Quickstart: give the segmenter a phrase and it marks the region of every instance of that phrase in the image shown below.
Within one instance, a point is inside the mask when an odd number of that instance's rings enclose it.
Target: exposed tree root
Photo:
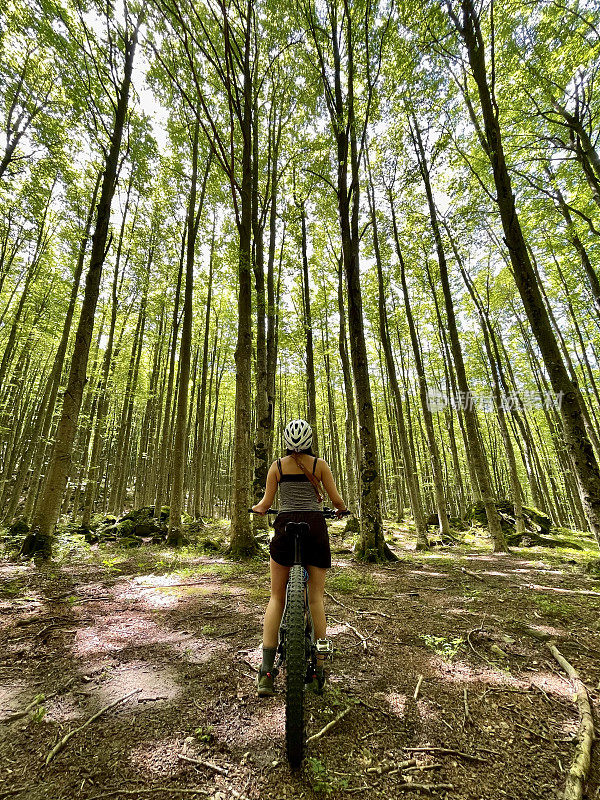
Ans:
[[[594,738],[594,724],[592,710],[587,691],[585,686],[579,675],[572,665],[567,661],[554,644],[547,643],[547,646],[555,659],[567,674],[572,684],[575,693],[573,698],[576,700],[580,716],[580,722],[578,734],[578,741],[575,752],[575,757],[568,772],[564,795],[564,800],[581,800],[585,783],[590,769],[591,754]]]
[[[456,755],[471,761],[483,763],[487,763],[487,759],[469,754],[455,749],[430,746],[420,746],[416,747],[410,747],[404,748],[410,752],[428,752],[452,755]]]
[[[142,691],[140,687],[108,705],[104,707],[89,718],[85,723],[66,734],[52,749],[48,755],[45,762],[47,766],[57,754],[62,751],[73,736],[84,729],[104,713],[134,695]]]
[[[37,528],[28,533],[25,538],[22,546],[18,555],[28,558],[39,558],[46,560],[51,558],[52,550],[52,538],[42,534]]]
[[[324,735],[330,730],[345,717],[354,706],[349,706],[344,710],[335,718],[326,725],[318,732],[307,738],[306,743],[316,740],[320,738]]]

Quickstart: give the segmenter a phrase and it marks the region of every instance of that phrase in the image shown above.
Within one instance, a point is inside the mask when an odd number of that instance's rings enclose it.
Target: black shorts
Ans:
[[[285,533],[285,527],[290,522],[307,522],[310,529],[308,533],[302,537],[301,545],[302,549],[302,564],[325,568],[331,568],[331,553],[328,532],[324,516],[318,512],[280,512],[275,519],[274,524],[275,533],[270,544],[270,554],[274,561],[283,566],[292,566],[294,561],[294,536]]]

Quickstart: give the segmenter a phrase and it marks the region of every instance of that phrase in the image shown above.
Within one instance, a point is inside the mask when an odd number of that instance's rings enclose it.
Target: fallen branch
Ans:
[[[486,582],[486,579],[479,574],[470,571],[463,567],[461,567],[461,572],[482,582]]]
[[[354,613],[358,613],[356,611],[335,598],[332,594],[325,590],[324,594],[332,600],[338,605]]]
[[[547,736],[532,729],[531,726],[525,726],[513,720],[513,725],[520,728],[525,731],[532,735],[542,739],[554,745],[556,743],[552,739]],[[502,708],[506,708],[503,705]]]
[[[470,721],[470,713],[468,701],[468,691],[466,685],[463,689],[463,693],[464,713],[465,717],[464,720],[464,724]]]
[[[368,643],[367,639],[371,637],[366,637],[361,634],[356,628],[347,622],[343,622],[339,623],[342,624],[353,632],[357,636],[360,641],[365,652],[369,651],[368,650]]]
[[[391,615],[378,611],[373,610],[371,611],[366,611],[355,609],[342,603],[327,591],[323,593],[332,600],[338,605],[343,608],[355,614],[360,615],[374,615],[383,617],[387,619],[392,619]]]
[[[421,746],[417,747],[406,747],[405,749],[410,752],[433,752],[450,755],[456,755],[475,762],[483,763],[487,763],[487,759],[469,754],[455,749],[430,746]]]
[[[349,706],[341,712],[338,716],[331,721],[323,728],[317,733],[307,738],[306,743],[316,740],[320,738],[324,735],[330,730],[346,716],[353,707],[354,706]]]
[[[0,792],[0,798],[4,798],[17,793],[24,791],[30,787],[24,786],[19,787],[15,787],[11,789]]]
[[[382,733],[386,731],[385,727],[375,731],[372,731],[360,737],[360,740],[363,741],[372,736],[381,734]]]
[[[414,691],[414,695],[413,695],[415,702],[418,698],[419,694],[424,678],[423,674],[419,675],[416,687]]]
[[[173,588],[190,586],[205,585],[206,583],[206,578],[205,580],[185,583],[167,584],[138,584],[138,587],[144,589],[157,588],[161,589],[166,588]]]
[[[197,765],[202,766],[227,777],[229,771],[210,762],[198,759],[192,758],[178,753],[178,758],[184,761]]]
[[[470,639],[471,635],[477,631],[481,631],[483,627],[479,627],[471,630],[467,632],[466,636],[468,644],[471,649],[477,656],[483,660],[490,666],[495,669],[497,668],[497,665],[492,662],[483,655],[475,648]]]
[[[600,597],[600,592],[590,590],[576,589],[571,590],[557,587],[537,585],[535,584],[510,584],[511,588],[532,589],[536,591],[548,592],[580,596],[589,596]]]
[[[404,771],[408,772],[423,771],[443,768],[443,764],[439,763],[435,763],[433,764],[418,764],[409,768]]]
[[[425,586],[417,586],[409,585],[412,590],[427,591],[446,591],[450,588],[446,586],[443,587]],[[407,593],[411,595],[411,592]]]
[[[47,695],[41,694],[37,695],[22,711],[16,712],[1,720],[2,723],[8,723],[24,718],[34,708],[43,702],[44,702],[53,698],[67,689],[74,683],[76,677],[71,677],[63,687]]]
[[[578,741],[575,752],[575,757],[568,772],[564,795],[564,800],[581,800],[584,786],[589,772],[591,760],[591,751],[594,738],[594,724],[592,711],[587,690],[578,673],[553,644],[547,644],[548,648],[556,660],[567,674],[572,684],[580,716],[580,723],[578,733]]]
[[[46,759],[45,763],[47,766],[57,754],[62,751],[71,738],[84,729],[103,714],[117,705],[142,691],[140,687],[124,696],[104,707],[93,715],[83,724],[67,734],[53,747]]]
[[[367,596],[355,595],[356,599],[374,600],[389,601],[393,599],[393,597],[391,596]]]
[[[388,717],[392,718],[396,718],[396,716],[390,712],[387,711],[376,706],[371,705],[367,703],[362,699],[358,699],[358,704],[372,711],[374,711]]]
[[[395,784],[394,789],[402,791],[407,790],[413,790],[429,792],[444,790],[454,790],[454,785],[449,783],[435,784],[420,784],[409,782],[407,783]]]
[[[38,705],[42,703],[46,699],[44,695],[40,694],[20,712],[16,712],[1,720],[0,722],[5,723],[9,723],[23,718],[27,716],[30,711]]]
[[[415,758],[396,763],[398,764],[391,763],[376,767],[370,767],[366,769],[367,773],[380,775],[383,774],[388,773],[393,770],[398,771],[410,767],[414,767],[417,763]]]
[[[207,796],[212,796],[212,793],[202,788],[178,788],[170,786],[166,787],[146,788],[140,788],[133,790],[116,789],[112,791],[93,796],[90,800],[100,800],[104,798],[113,797],[117,795],[123,795],[132,796],[142,794],[160,793],[159,792],[174,794],[201,794]]]

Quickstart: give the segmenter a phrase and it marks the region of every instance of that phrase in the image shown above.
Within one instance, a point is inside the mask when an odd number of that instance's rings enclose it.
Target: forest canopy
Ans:
[[[382,521],[411,518],[417,548],[427,548],[433,530],[449,542],[473,515],[486,525],[495,552],[548,525],[587,532],[600,541],[600,281],[600,180],[599,121],[600,9],[592,2],[322,0],[279,3],[272,0],[160,0],[102,3],[91,0],[11,0],[2,7],[0,46],[0,520],[27,535],[22,552],[50,555],[58,520],[69,519],[86,533],[105,518],[144,508],[163,521],[169,544],[182,544],[189,524],[216,517],[231,519],[230,554],[252,555],[261,523],[247,511],[261,497],[269,464],[283,451],[281,432],[288,419],[304,417],[313,427],[315,452],[329,462],[342,495],[361,527],[355,556],[372,562],[390,557]]]

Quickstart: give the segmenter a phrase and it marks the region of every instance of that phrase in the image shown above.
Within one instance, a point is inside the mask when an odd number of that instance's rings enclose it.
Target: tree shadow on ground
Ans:
[[[40,570],[4,562],[0,595],[0,716],[21,710],[39,694],[57,692],[18,720],[0,723],[0,759],[12,771],[3,773],[0,792],[23,788],[13,796],[29,800],[131,796],[176,797],[178,790],[196,788],[214,798],[240,796],[248,798],[395,797],[406,782],[454,786],[432,794],[456,800],[558,798],[572,758],[578,719],[570,685],[539,636],[551,636],[590,688],[600,680],[598,598],[598,583],[582,573],[573,554],[516,553],[500,557],[465,547],[416,555],[405,538],[396,537],[397,565],[361,566],[339,557],[330,576],[329,630],[337,651],[326,696],[307,698],[307,728],[310,736],[350,708],[329,732],[308,745],[304,770],[292,774],[284,761],[284,703],[281,679],[278,694],[267,702],[257,700],[253,683],[260,654],[261,621],[268,592],[268,563],[239,564],[189,551],[177,554],[156,548],[134,553],[103,548]],[[56,741],[104,706],[136,690],[140,691],[80,731],[47,767],[43,762]],[[600,776],[596,755],[587,791],[591,797]],[[402,796],[411,800],[423,794],[403,787]],[[207,762],[210,766],[185,761],[181,756]],[[415,748],[446,748],[454,753]]]

